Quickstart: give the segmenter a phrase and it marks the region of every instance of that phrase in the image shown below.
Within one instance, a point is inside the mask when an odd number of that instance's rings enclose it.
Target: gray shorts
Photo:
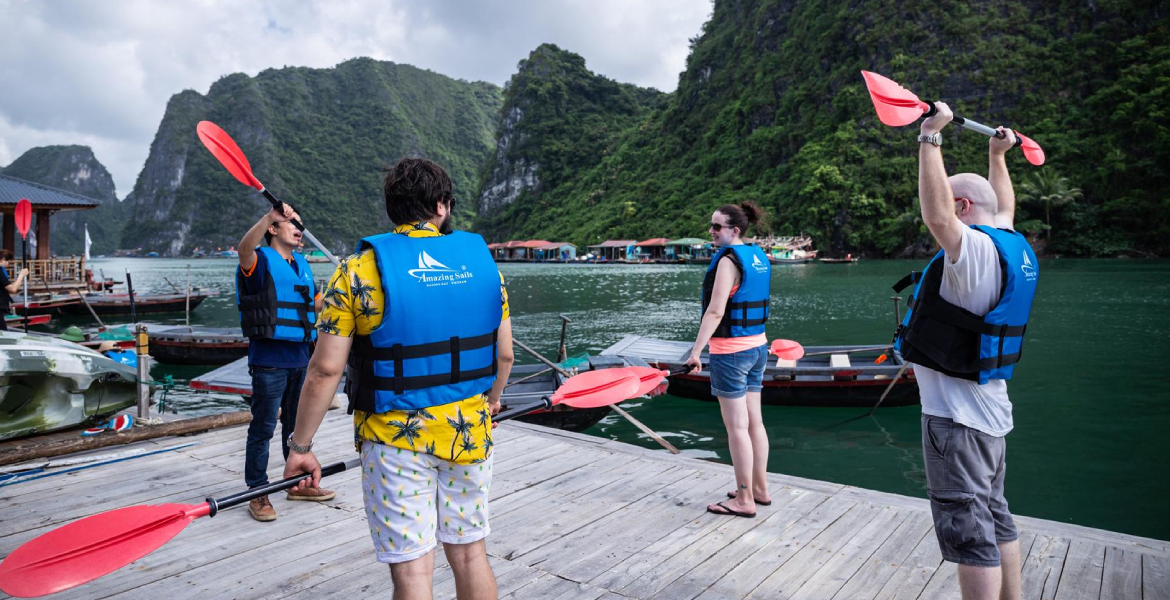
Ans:
[[[1018,533],[1004,496],[1004,488],[1006,443],[1004,438],[992,436],[945,418],[922,414],[922,438],[927,484],[934,524],[942,556],[945,560],[962,564],[989,567],[1000,566],[1000,554],[997,545],[1018,539]]]

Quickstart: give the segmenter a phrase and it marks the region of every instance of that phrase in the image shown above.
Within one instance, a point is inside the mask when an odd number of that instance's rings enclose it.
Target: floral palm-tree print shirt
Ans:
[[[407,450],[429,454],[441,459],[462,464],[480,463],[489,456],[492,448],[491,421],[486,396],[480,394],[460,401],[419,410],[399,411],[371,414],[358,410],[354,412],[355,444],[360,448],[361,441],[369,441]],[[383,284],[378,271],[373,250],[367,249],[345,259],[336,270],[323,296],[323,308],[317,322],[318,332],[342,336],[368,335],[382,322],[384,302]],[[414,237],[429,237],[441,235],[433,224],[425,221],[397,226],[393,232]],[[508,319],[510,314],[507,294],[501,274],[500,285],[503,319]]]

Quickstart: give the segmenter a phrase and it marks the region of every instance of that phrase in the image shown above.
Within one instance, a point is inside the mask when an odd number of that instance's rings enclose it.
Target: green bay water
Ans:
[[[1042,260],[1040,286],[1027,335],[1024,359],[1008,389],[1014,405],[1015,430],[1008,436],[1007,496],[1013,513],[1170,540],[1170,521],[1166,508],[1170,469],[1170,372],[1162,363],[1170,330],[1170,260]],[[705,267],[662,265],[571,265],[501,264],[511,301],[515,336],[549,357],[555,355],[561,313],[573,320],[567,337],[570,353],[597,353],[629,334],[691,341],[698,330],[698,293]],[[918,497],[926,497],[918,407],[881,408],[874,417],[841,423],[866,412],[860,409],[764,407],[763,413],[771,444],[769,471]],[[888,343],[894,326],[891,284],[924,261],[863,261],[850,265],[775,265],[768,338],[790,338],[807,345]],[[192,313],[192,324],[226,326],[238,323],[234,305],[234,259],[94,259],[93,268],[121,280],[130,268],[137,292],[171,292],[186,285],[188,264],[193,284],[220,291]],[[666,396],[622,405],[690,456],[730,463],[726,437],[716,403]],[[167,399],[173,409],[192,416],[246,408],[238,395],[196,393],[181,384],[210,368],[155,365],[153,376],[173,375],[180,384]],[[655,443],[617,415],[611,415],[586,433],[657,449]],[[330,277],[332,265],[316,264],[313,268],[319,281]],[[181,314],[150,321],[183,323]],[[55,331],[80,320],[54,322]],[[535,361],[517,350],[520,363]]]

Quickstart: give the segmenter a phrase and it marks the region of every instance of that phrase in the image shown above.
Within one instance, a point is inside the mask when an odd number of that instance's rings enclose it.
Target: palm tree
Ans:
[[[469,452],[478,449],[478,445],[472,441],[469,432],[464,432],[460,438],[460,451],[451,459],[453,460],[457,458],[466,451]]]
[[[405,411],[410,418],[418,418],[426,420],[433,420],[437,419],[425,408],[414,410],[409,410]]]
[[[1023,201],[1032,204],[1042,205],[1045,213],[1046,241],[1050,239],[1051,228],[1050,215],[1052,208],[1066,205],[1083,196],[1081,188],[1070,187],[1068,178],[1059,175],[1056,171],[1050,168],[1035,171],[1020,184],[1020,196]]]
[[[389,426],[398,430],[392,438],[392,442],[405,438],[411,448],[413,448],[415,440],[421,435],[421,423],[416,419],[411,418],[408,416],[405,421],[395,420],[388,421]]]
[[[351,287],[350,291],[351,295],[354,299],[367,302],[371,299],[370,294],[375,288],[363,281],[357,273],[353,273]]]
[[[338,319],[334,318],[324,317],[318,321],[316,326],[319,332],[333,334],[337,334],[339,330],[338,327]]]
[[[341,285],[332,285],[326,292],[323,297],[323,302],[336,307],[341,307],[344,300],[347,296],[346,292]]]
[[[449,426],[454,430],[454,434],[450,451],[454,456],[456,442],[466,433],[470,430],[472,423],[466,420],[460,406],[457,410],[457,419],[447,418]]]
[[[360,307],[356,315],[367,319],[380,313],[379,308],[373,307],[367,299],[363,299],[360,304]]]

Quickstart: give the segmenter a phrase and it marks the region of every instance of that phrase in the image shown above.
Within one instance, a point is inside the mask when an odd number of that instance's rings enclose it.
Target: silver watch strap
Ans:
[[[291,453],[306,454],[312,451],[313,442],[311,441],[306,445],[302,446],[297,444],[293,439],[293,433],[290,433],[287,439],[287,444]]]

